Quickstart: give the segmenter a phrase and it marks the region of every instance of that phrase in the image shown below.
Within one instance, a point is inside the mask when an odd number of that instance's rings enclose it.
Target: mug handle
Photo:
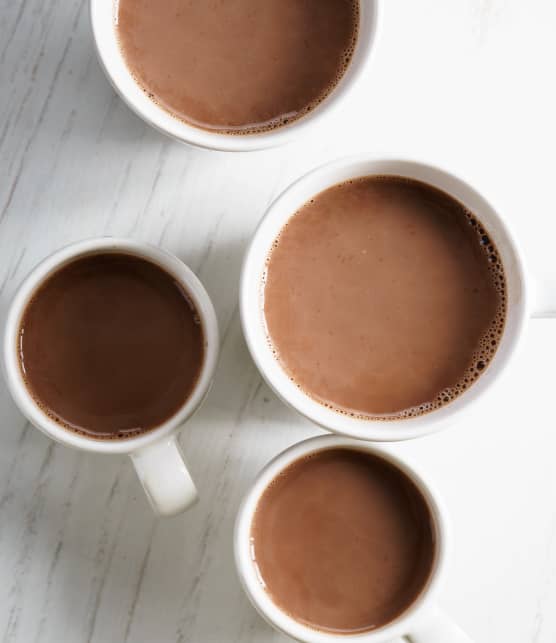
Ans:
[[[432,612],[422,623],[417,625],[407,637],[411,643],[473,643],[472,639],[455,623],[436,606]]]
[[[552,318],[556,317],[556,279],[552,278],[537,279],[533,284],[533,297],[532,318]]]
[[[154,510],[159,516],[172,516],[180,513],[191,507],[198,499],[197,490],[186,466],[182,452],[175,436],[171,436],[130,454],[133,463],[138,476]]]

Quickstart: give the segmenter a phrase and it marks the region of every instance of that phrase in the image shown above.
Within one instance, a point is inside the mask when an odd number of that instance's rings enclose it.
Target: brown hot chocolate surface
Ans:
[[[435,555],[435,539],[430,511],[420,492],[407,476],[381,458],[354,450],[337,448],[323,451],[294,463],[272,482],[259,501],[252,527],[253,555],[266,590],[278,607],[300,622],[317,629],[347,634],[374,629],[389,623],[406,610],[420,594],[429,579]]]
[[[131,0],[119,0],[118,35],[127,64],[139,84],[155,102],[180,119],[205,129],[241,134],[271,129],[302,116],[330,93],[349,64],[358,31],[359,4],[356,0]]]
[[[80,258],[59,269],[39,288],[25,310],[20,331],[20,362],[27,386],[37,402],[46,413],[68,429],[101,439],[125,438],[152,429],[167,420],[184,404],[196,385],[204,359],[204,337],[198,314],[188,296],[174,278],[153,263],[125,254],[106,253]]]
[[[505,282],[499,255],[479,221],[453,198],[428,185],[403,178],[374,176],[358,179],[326,189],[299,210],[284,227],[270,255],[264,291],[264,312],[269,336],[281,364],[296,383],[310,396],[340,411],[360,416],[387,419],[425,413],[457,397],[484,371],[499,342],[505,318]]]

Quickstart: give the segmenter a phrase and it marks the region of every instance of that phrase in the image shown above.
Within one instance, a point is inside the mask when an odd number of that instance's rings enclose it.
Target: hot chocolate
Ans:
[[[435,538],[432,517],[425,499],[412,481],[401,471],[383,459],[365,452],[344,448],[323,450],[293,463],[274,479],[260,498],[254,517],[251,532],[253,557],[265,589],[277,606],[299,622],[316,629],[345,634],[367,631],[386,625],[407,610],[425,588],[432,571],[435,555]]]
[[[269,256],[264,288],[264,314],[270,340],[278,360],[296,384],[311,397],[340,412],[364,418],[395,419],[423,414],[450,402],[469,387],[484,372],[495,353],[503,331],[506,307],[505,278],[500,256],[491,238],[476,217],[452,197],[429,185],[400,177],[373,176],[353,180],[327,189],[306,204],[285,224]]]
[[[299,118],[311,110],[332,91],[349,64],[356,42],[359,19],[359,1],[355,0],[229,0],[222,2],[171,0],[119,0],[117,32],[125,60],[136,81],[155,102],[181,120],[204,129],[231,134],[247,134],[273,129]]]
[[[171,275],[153,263],[137,257],[120,253],[103,253],[77,259],[58,269],[38,289],[26,307],[19,331],[19,351],[21,370],[30,393],[44,412],[67,429],[98,439],[119,439],[135,436],[158,426],[167,420],[183,406],[195,387],[204,361],[204,336],[199,316],[189,296]]]

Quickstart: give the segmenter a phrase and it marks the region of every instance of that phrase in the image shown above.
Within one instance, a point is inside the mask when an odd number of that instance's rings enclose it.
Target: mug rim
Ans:
[[[326,435],[308,438],[291,446],[276,456],[260,471],[244,497],[238,511],[234,528],[234,555],[237,573],[242,587],[253,606],[272,627],[296,640],[306,643],[336,643],[339,634],[312,628],[296,620],[277,606],[261,584],[252,559],[250,537],[252,521],[261,497],[268,486],[286,467],[308,455],[336,448],[345,448],[372,454],[388,462],[408,477],[420,492],[428,506],[434,527],[435,539],[435,559],[429,578],[418,596],[405,611],[392,621],[376,629],[352,634],[341,634],[341,638],[358,643],[372,643],[391,640],[408,634],[414,625],[422,619],[428,608],[432,607],[442,585],[451,553],[452,542],[450,525],[446,508],[433,483],[408,457],[393,453],[383,446],[340,436]]]
[[[366,16],[364,34],[362,28],[363,20],[360,16],[360,28],[353,56],[347,69],[332,90],[322,101],[305,115],[287,125],[265,132],[243,135],[224,134],[203,129],[179,119],[147,97],[129,70],[118,45],[116,53],[105,36],[106,20],[105,14],[107,1],[111,4],[110,16],[114,22],[118,0],[89,0],[89,16],[98,60],[112,87],[128,107],[146,123],[161,133],[180,142],[209,150],[245,152],[266,149],[289,143],[309,130],[320,125],[333,113],[337,111],[366,72],[373,53],[377,45],[380,21],[379,0],[359,0],[361,16]],[[110,45],[111,51],[106,51]]]
[[[102,237],[82,240],[63,247],[48,256],[34,267],[19,286],[10,304],[5,324],[3,338],[3,367],[5,380],[13,400],[30,423],[54,440],[72,447],[93,452],[129,454],[135,452],[177,432],[183,424],[201,405],[209,391],[215,371],[219,352],[219,338],[217,318],[210,298],[201,282],[186,264],[169,252],[151,244],[119,237]],[[30,300],[39,287],[53,274],[62,267],[81,257],[98,254],[103,252],[128,254],[147,260],[161,268],[180,283],[192,300],[201,318],[204,337],[205,353],[202,369],[193,392],[173,415],[161,424],[135,437],[105,440],[91,437],[72,431],[47,416],[30,393],[22,375],[17,349],[18,334],[22,317]]]
[[[251,356],[266,383],[282,401],[302,415],[324,429],[352,438],[382,442],[392,442],[416,438],[442,430],[452,423],[453,419],[485,394],[513,359],[524,329],[530,306],[530,295],[525,267],[520,248],[508,222],[503,219],[496,208],[468,182],[451,172],[432,164],[407,158],[381,157],[359,154],[337,159],[314,168],[286,187],[266,210],[251,239],[243,261],[240,282],[239,300],[242,329]],[[413,178],[429,184],[445,192],[465,205],[465,199],[457,194],[458,189],[480,204],[481,212],[469,207],[484,225],[482,214],[486,213],[496,224],[506,246],[497,245],[501,255],[508,254],[503,260],[507,282],[509,286],[509,263],[519,294],[511,310],[509,301],[504,330],[495,355],[483,373],[470,387],[451,402],[427,413],[412,417],[386,420],[354,417],[327,408],[295,385],[271,352],[268,335],[264,328],[263,296],[264,292],[264,268],[272,243],[283,227],[299,208],[316,194],[346,180],[373,175],[386,175]],[[288,201],[300,202],[294,209],[287,206]],[[451,185],[451,190],[440,184],[440,179]],[[485,225],[490,235],[496,237],[491,227]],[[426,174],[426,179],[413,175]],[[511,329],[507,322],[512,319]]]

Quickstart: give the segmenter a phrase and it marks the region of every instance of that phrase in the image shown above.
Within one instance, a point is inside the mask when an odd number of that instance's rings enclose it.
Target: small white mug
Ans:
[[[446,427],[488,391],[509,364],[517,349],[529,316],[555,316],[556,290],[532,283],[527,277],[524,262],[516,240],[507,223],[488,201],[466,182],[443,170],[423,163],[405,160],[382,159],[374,160],[364,157],[353,157],[333,162],[317,169],[299,179],[279,196],[269,208],[254,235],[245,257],[240,284],[240,309],[244,335],[252,357],[269,386],[288,404],[306,417],[325,429],[354,438],[377,441],[392,441],[409,439],[425,435]],[[287,221],[300,207],[321,191],[340,182],[367,175],[394,175],[418,180],[436,187],[451,195],[475,214],[498,249],[504,267],[507,284],[507,313],[504,331],[496,353],[487,368],[475,382],[452,402],[424,415],[385,422],[351,417],[327,408],[307,395],[293,382],[274,356],[265,328],[263,307],[264,303],[264,275],[272,244]]]
[[[20,410],[33,425],[58,442],[82,450],[108,454],[129,454],[153,508],[158,515],[169,516],[182,512],[196,502],[198,496],[195,485],[188,471],[176,437],[181,426],[197,409],[206,397],[212,381],[217,361],[219,344],[217,319],[211,300],[201,283],[191,270],[175,256],[154,246],[131,240],[105,237],[78,242],[57,251],[34,268],[19,288],[8,311],[4,334],[3,351],[4,374],[9,391]],[[159,266],[171,275],[191,297],[200,316],[205,338],[205,357],[196,387],[178,411],[160,426],[136,437],[119,440],[102,440],[78,434],[64,428],[47,416],[30,395],[22,376],[17,349],[21,320],[27,304],[37,289],[56,270],[79,257],[101,253],[126,253],[145,259]]]
[[[472,643],[471,639],[435,605],[445,575],[450,552],[450,534],[446,511],[433,485],[407,461],[384,450],[360,441],[336,436],[320,436],[297,443],[273,459],[260,473],[241,504],[236,521],[234,536],[234,553],[239,578],[245,592],[253,605],[267,622],[279,631],[299,641],[306,643],[336,643],[340,640],[356,643],[377,643],[391,640],[397,637],[408,636],[413,643]],[[251,528],[254,515],[260,498],[271,482],[289,465],[306,456],[332,448],[348,448],[371,453],[386,460],[405,473],[417,487],[426,501],[432,515],[436,549],[433,568],[429,581],[417,599],[405,612],[392,622],[380,628],[364,633],[340,636],[311,628],[297,621],[276,606],[260,581],[252,553]]]
[[[253,151],[277,146],[291,141],[324,121],[332,112],[338,110],[354,85],[363,75],[376,39],[378,20],[378,0],[360,0],[360,22],[358,38],[351,62],[343,76],[329,96],[305,116],[286,125],[267,132],[244,135],[232,135],[213,132],[196,127],[173,116],[150,99],[132,76],[122,55],[117,33],[118,0],[90,0],[90,15],[93,34],[100,63],[112,85],[127,105],[147,123],[159,131],[180,141],[202,148],[225,151]]]

